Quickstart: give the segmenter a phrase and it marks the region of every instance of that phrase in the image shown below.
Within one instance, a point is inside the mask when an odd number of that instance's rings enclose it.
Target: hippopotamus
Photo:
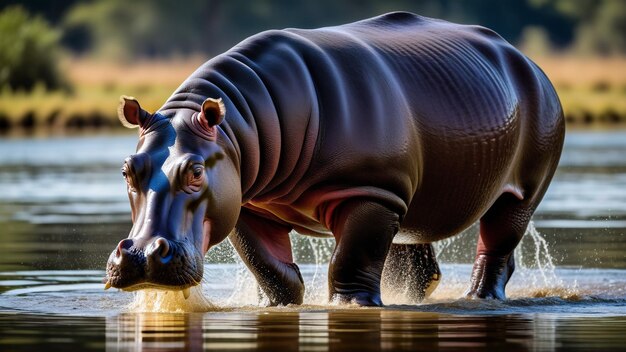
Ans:
[[[552,178],[560,157],[565,132],[562,108],[554,88],[540,68],[493,31],[480,26],[461,25],[400,11],[344,25],[314,29],[269,30],[253,36],[200,66],[155,113],[146,112],[133,97],[122,96],[117,114],[123,126],[140,128],[137,150],[123,162],[122,174],[126,181],[133,225],[129,235],[112,252],[107,263],[106,286],[130,290],[152,287],[183,291],[184,295],[203,278],[203,258],[209,249],[228,238],[255,278],[270,305],[302,304],[304,291],[303,279],[291,252],[290,233],[334,238],[336,243],[328,269],[329,301],[370,306],[381,306],[381,280],[393,285],[408,284],[407,298],[418,301],[431,293],[441,277],[432,243],[458,234],[475,223],[480,222],[475,261],[465,297],[505,299],[505,287],[515,268],[513,253]]]

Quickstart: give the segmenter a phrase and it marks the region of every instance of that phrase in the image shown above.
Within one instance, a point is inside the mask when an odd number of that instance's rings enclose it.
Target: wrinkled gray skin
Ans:
[[[552,85],[538,67],[491,30],[476,26],[464,26],[405,13],[393,13],[347,25],[311,30],[290,29],[264,32],[248,39],[198,68],[154,115],[143,111],[135,99],[122,98],[119,117],[125,125],[141,128],[137,152],[127,159],[123,170],[128,183],[134,225],[129,236],[112,252],[107,268],[107,285],[130,290],[153,286],[180,290],[197,284],[202,278],[202,258],[208,249],[228,237],[258,281],[271,304],[302,303],[304,288],[298,267],[294,264],[288,234],[292,229],[303,235],[334,236],[337,244],[329,267],[329,294],[332,301],[381,306],[380,281],[412,285],[413,297],[418,301],[430,292],[441,276],[430,243],[453,236],[480,219],[480,235],[467,298],[505,298],[504,288],[514,269],[513,250],[519,242],[555,171],[563,145],[564,127],[561,106]]]

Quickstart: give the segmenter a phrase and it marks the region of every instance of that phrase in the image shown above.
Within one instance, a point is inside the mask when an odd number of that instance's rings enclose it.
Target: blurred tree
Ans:
[[[38,8],[53,21],[58,21],[60,9],[68,9],[63,21],[64,35],[62,41],[76,52],[86,52],[105,57],[130,59],[145,56],[168,56],[201,52],[212,55],[222,52],[248,36],[266,29],[292,27],[310,28],[345,23],[392,11],[403,10],[462,23],[480,24],[495,30],[510,42],[517,43],[541,28],[547,35],[543,44],[563,48],[571,45],[576,37],[576,48],[582,51],[605,52],[624,52],[626,0],[365,0],[186,0],[134,0],[132,4],[122,0],[50,0],[43,3],[39,0],[5,0],[0,9],[8,2],[22,1],[31,8]],[[525,27],[536,28],[524,33]]]
[[[577,52],[588,54],[596,53],[605,54],[626,54],[626,1],[622,0],[579,0],[575,1],[567,0],[531,0],[532,4],[538,7],[551,7],[566,16],[576,21],[576,34],[572,46]]]
[[[96,0],[75,5],[65,19],[66,38],[74,38],[73,47],[84,47],[83,43],[92,42],[97,55],[112,57],[133,58],[139,56],[166,56],[180,53],[199,52],[218,54],[248,36],[266,29],[292,27],[310,28],[345,23],[392,11],[405,10],[427,16],[441,18],[463,23],[479,23],[493,28],[506,38],[515,42],[530,18],[533,24],[552,23],[557,26],[561,24],[548,10],[546,17],[539,16],[535,8],[527,4],[527,0],[512,0],[505,2],[498,0],[345,0],[210,0],[191,0],[183,2],[172,0],[135,0],[131,6],[124,0]]]
[[[549,54],[552,52],[552,45],[550,41],[549,37],[546,31],[542,27],[534,26],[527,26],[523,31],[519,46],[523,52],[527,55],[532,56],[537,56]]]
[[[125,0],[102,0],[78,4],[70,10],[64,22],[64,27],[68,36],[90,38],[82,41],[92,43],[91,48],[96,55],[127,59],[139,56],[167,56],[175,54],[205,51],[211,40],[209,36],[214,30],[221,1],[190,0],[185,2],[166,0],[134,0],[132,6]]]
[[[576,48],[583,53],[594,53],[611,54],[626,53],[626,1],[620,0],[604,0],[596,11],[593,17],[583,23],[578,29],[577,33]]]
[[[30,90],[38,83],[43,83],[47,89],[59,88],[63,82],[58,68],[59,40],[60,34],[51,28],[45,20],[38,16],[32,17],[20,6],[12,6],[4,9],[0,14],[0,87],[8,86],[13,89],[21,89]]]
[[[76,3],[82,0],[44,0],[46,1],[38,0],[2,0],[0,3],[0,11],[8,7],[12,7],[18,5],[26,10],[28,13],[40,15],[43,17],[53,25],[55,25],[62,21],[69,8],[70,8]]]

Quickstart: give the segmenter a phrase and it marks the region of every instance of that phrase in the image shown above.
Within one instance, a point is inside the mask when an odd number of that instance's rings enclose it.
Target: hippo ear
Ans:
[[[217,99],[211,98],[207,98],[202,105],[201,117],[205,120],[209,127],[213,127],[220,124],[223,120],[225,115],[225,106],[221,98]]]
[[[138,102],[135,98],[127,96],[120,96],[120,102],[118,108],[118,117],[123,126],[130,128],[135,128],[143,125],[147,118],[150,114],[141,108]]]

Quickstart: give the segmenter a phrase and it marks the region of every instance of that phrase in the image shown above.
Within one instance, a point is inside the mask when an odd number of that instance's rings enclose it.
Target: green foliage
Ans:
[[[547,54],[551,53],[552,49],[550,41],[547,32],[543,28],[535,26],[528,26],[523,30],[519,46],[526,55],[534,56],[538,56]]]
[[[169,56],[194,52],[207,51],[211,39],[207,34],[214,32],[215,26],[218,22],[215,17],[218,13],[214,11],[211,2],[196,0],[185,1],[157,0],[134,0],[132,4],[124,0],[103,0],[77,4],[73,7],[65,18],[64,27],[68,33],[85,30],[92,41],[94,55],[102,57],[128,59],[144,56]]]
[[[605,54],[611,54],[626,53],[626,2],[621,0],[604,0],[600,5],[595,12],[593,16],[583,23],[579,28],[577,34],[576,48],[581,52],[588,54],[598,53]]]
[[[576,24],[575,35],[572,47],[575,51],[585,54],[626,54],[626,1],[622,0],[530,0],[535,6],[554,9],[559,13],[574,20]]]
[[[63,43],[78,53],[84,52],[107,59],[118,58],[129,60],[141,57],[167,57],[197,53],[213,55],[221,53],[248,36],[267,29],[292,27],[309,28],[345,23],[392,11],[402,10],[461,23],[478,24],[494,29],[507,40],[515,44],[520,43],[544,54],[556,49],[574,49],[579,52],[609,54],[626,54],[626,0],[379,0],[134,0],[130,2],[123,0],[92,0],[88,1],[66,0],[61,11],[58,6],[47,6],[36,0],[20,0],[33,9],[38,9],[53,21],[61,18],[64,31]],[[65,17],[58,13],[67,11]]]
[[[93,52],[100,57],[129,59],[139,57],[170,56],[178,54],[198,53],[219,54],[246,37],[264,30],[289,27],[310,28],[346,23],[392,11],[410,11],[426,16],[442,18],[463,23],[481,24],[495,29],[506,38],[514,42],[519,38],[526,19],[534,16],[533,9],[525,0],[515,0],[505,4],[500,0],[317,0],[190,0],[182,2],[178,0],[134,0],[131,5],[125,0],[94,0],[75,5],[65,18],[64,25],[66,33],[86,32],[91,39]]]
[[[38,84],[43,84],[48,89],[58,88],[63,84],[58,67],[58,47],[60,34],[49,26],[47,22],[40,17],[31,17],[22,7],[14,6],[6,9],[0,13],[0,87],[9,87],[15,90],[23,89],[30,91]]]

